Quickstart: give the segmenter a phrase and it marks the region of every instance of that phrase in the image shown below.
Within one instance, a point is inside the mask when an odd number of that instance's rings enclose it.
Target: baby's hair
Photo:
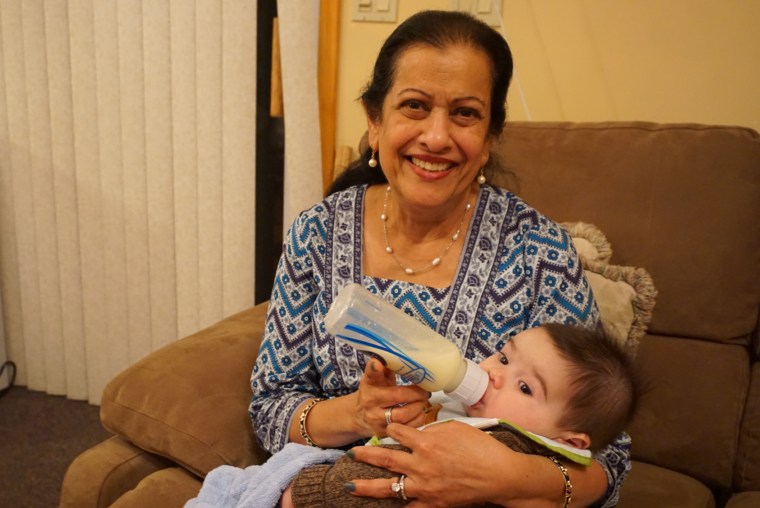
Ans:
[[[631,421],[636,408],[641,389],[633,358],[612,338],[600,329],[593,330],[554,323],[541,325],[548,333],[558,351],[571,365],[571,395],[559,424],[563,428],[588,434],[591,440],[590,450],[601,449],[613,441]]]

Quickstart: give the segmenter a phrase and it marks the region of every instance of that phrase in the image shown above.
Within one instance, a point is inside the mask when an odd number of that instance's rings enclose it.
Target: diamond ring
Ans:
[[[391,485],[391,490],[395,493],[397,498],[404,500],[408,499],[405,493],[405,486],[404,481],[405,483],[406,476],[402,474],[399,478],[397,483],[396,482]]]

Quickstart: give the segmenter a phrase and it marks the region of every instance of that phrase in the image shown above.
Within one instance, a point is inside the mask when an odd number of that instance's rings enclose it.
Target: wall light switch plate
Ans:
[[[495,27],[499,27],[501,23],[500,15],[503,15],[503,0],[449,0],[449,9],[468,12],[479,18],[490,26]]]
[[[377,22],[382,22],[395,23],[397,16],[397,6],[398,0],[352,0],[352,21]]]

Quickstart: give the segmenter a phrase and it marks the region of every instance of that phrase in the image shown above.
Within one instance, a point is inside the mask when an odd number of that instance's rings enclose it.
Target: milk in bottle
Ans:
[[[474,362],[463,358],[455,345],[428,327],[381,298],[371,293],[358,284],[350,284],[341,290],[325,317],[326,330],[339,340],[355,348],[381,356],[385,361],[388,368],[406,380],[431,392],[442,390],[451,397],[467,405],[472,405],[481,399],[488,384],[488,375]]]

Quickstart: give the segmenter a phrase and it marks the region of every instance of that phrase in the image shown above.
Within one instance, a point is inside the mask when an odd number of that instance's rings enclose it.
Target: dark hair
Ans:
[[[632,420],[641,391],[641,383],[632,358],[616,341],[600,329],[594,330],[554,323],[540,325],[546,330],[560,354],[571,364],[571,396],[560,422],[561,427],[588,434],[591,440],[590,450],[601,449],[613,441]]]
[[[502,133],[506,119],[506,98],[513,71],[513,63],[510,49],[505,39],[489,26],[468,13],[457,11],[419,11],[399,25],[385,41],[376,60],[371,80],[364,89],[360,98],[368,115],[374,119],[379,119],[384,101],[392,85],[399,56],[412,46],[431,46],[437,48],[445,48],[452,45],[465,44],[486,52],[491,64],[491,107],[488,134],[495,137]],[[327,191],[328,195],[353,185],[382,183],[387,181],[379,167],[370,168],[367,163],[371,150],[366,147],[355,162],[331,184]]]

